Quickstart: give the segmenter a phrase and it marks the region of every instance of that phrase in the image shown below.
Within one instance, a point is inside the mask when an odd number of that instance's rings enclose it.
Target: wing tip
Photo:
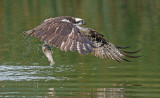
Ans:
[[[30,30],[29,31],[25,31],[22,33],[30,36],[33,36],[33,32],[34,34],[35,30]]]
[[[140,49],[136,51],[122,51],[125,53],[132,54],[137,53],[141,51],[141,49]]]

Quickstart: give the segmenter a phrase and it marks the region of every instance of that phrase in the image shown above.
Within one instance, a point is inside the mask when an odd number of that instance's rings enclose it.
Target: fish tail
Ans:
[[[51,61],[50,64],[50,66],[53,66],[55,63],[55,61]]]

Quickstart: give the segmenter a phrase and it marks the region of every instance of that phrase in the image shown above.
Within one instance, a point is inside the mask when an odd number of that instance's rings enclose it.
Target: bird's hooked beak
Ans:
[[[83,19],[82,24],[85,25],[86,25],[86,23]]]

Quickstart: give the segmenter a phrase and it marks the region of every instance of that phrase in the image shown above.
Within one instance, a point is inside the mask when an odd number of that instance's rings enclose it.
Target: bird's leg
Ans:
[[[51,45],[50,47],[46,41],[42,46],[42,50],[43,52],[50,62],[50,66],[53,66],[55,63],[54,59],[53,61],[52,52],[53,54],[52,50]]]

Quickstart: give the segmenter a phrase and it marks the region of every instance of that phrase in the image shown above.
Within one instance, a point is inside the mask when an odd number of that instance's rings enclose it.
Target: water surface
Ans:
[[[78,97],[87,98],[149,98],[160,97],[160,57],[160,42],[159,38],[160,34],[160,6],[160,1],[156,0],[134,0],[130,1],[124,0],[46,0],[48,1],[40,0],[1,0],[0,3],[0,65],[0,97],[4,98],[6,97],[23,98],[21,97],[34,98],[38,97],[41,98],[74,98]],[[126,62],[120,63],[110,60],[101,59],[92,55],[81,55],[76,52],[75,53],[69,52],[64,52],[56,48],[52,48],[54,52],[53,56],[56,62],[56,63],[53,67],[49,66],[49,62],[42,52],[41,47],[42,42],[38,39],[34,37],[29,37],[22,34],[21,32],[34,28],[46,19],[51,17],[62,16],[67,16],[65,15],[83,18],[87,22],[87,26],[95,29],[105,35],[108,40],[119,46],[131,46],[131,49],[128,49],[129,51],[141,49],[143,50],[136,55],[142,55],[142,57],[137,59],[132,59],[130,63]]]

